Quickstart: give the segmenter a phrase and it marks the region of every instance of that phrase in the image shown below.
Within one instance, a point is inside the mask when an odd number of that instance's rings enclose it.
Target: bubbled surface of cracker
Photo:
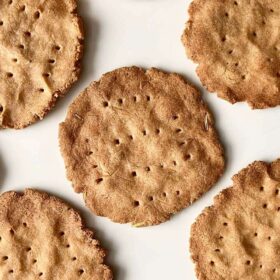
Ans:
[[[108,267],[103,264],[105,253],[100,247],[98,241],[93,238],[93,233],[84,227],[79,214],[72,208],[57,198],[48,194],[30,189],[26,189],[24,193],[10,192],[6,192],[0,196],[0,279],[21,279],[28,280],[43,279],[48,280],[61,279],[68,280],[83,279],[112,280],[112,275]]]
[[[190,17],[183,35],[182,40],[186,48],[187,54],[192,60],[198,64],[197,72],[204,86],[211,92],[217,92],[218,96],[232,103],[243,101],[247,101],[252,108],[264,108],[276,106],[280,104],[280,2],[277,0],[214,0],[210,1],[206,0],[194,0],[191,4],[189,10]]]
[[[233,187],[227,189],[223,191],[215,198],[214,205],[205,209],[192,226],[190,247],[193,260],[196,264],[197,275],[199,280],[237,280],[241,279],[248,280],[280,279],[279,252],[280,241],[279,237],[280,225],[280,159],[270,164],[262,162],[255,162],[243,170],[233,177]]]
[[[0,128],[22,128],[44,117],[45,115],[53,106],[58,97],[62,96],[66,91],[77,79],[80,69],[80,60],[82,53],[82,47],[83,35],[81,25],[81,21],[76,12],[77,6],[75,0],[47,0],[43,1],[27,0],[4,0],[0,2],[0,59],[1,63],[0,72]]]
[[[72,182],[76,192],[83,192],[86,204],[97,215],[105,216],[116,222],[123,223],[131,223],[137,226],[144,226],[156,224],[166,221],[174,213],[188,206],[210,188],[218,179],[222,173],[224,168],[223,152],[215,131],[212,116],[201,98],[200,93],[177,74],[166,74],[156,69],[145,70],[135,67],[128,67],[119,69],[106,74],[98,81],[93,83],[75,99],[68,112],[65,122],[60,125],[60,145],[62,154],[64,158],[68,177]]]

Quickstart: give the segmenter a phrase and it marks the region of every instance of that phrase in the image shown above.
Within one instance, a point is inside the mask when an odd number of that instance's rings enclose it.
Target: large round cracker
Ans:
[[[191,233],[190,248],[193,260],[196,264],[197,275],[199,280],[233,280],[237,279],[248,280],[280,279],[279,252],[280,241],[279,237],[280,225],[280,159],[270,164],[262,162],[255,162],[244,169],[233,177],[233,187],[227,189],[221,192],[215,199],[214,205],[204,210],[192,227]]]
[[[58,98],[63,95],[70,86],[77,80],[80,69],[80,61],[82,52],[83,36],[81,25],[81,21],[77,14],[77,7],[76,0],[48,0],[44,1],[24,0],[4,0],[0,2],[0,59],[1,63],[0,70],[0,128],[22,128],[29,125],[39,119],[42,119],[45,115],[53,106]]]
[[[98,241],[93,238],[93,232],[85,228],[78,213],[73,209],[59,199],[46,193],[36,191],[28,188],[24,193],[19,193],[10,191],[5,193],[0,196],[0,279],[16,279],[33,280],[37,279],[56,280],[81,279],[112,280],[112,274],[109,268],[103,264],[105,253],[100,246]]]
[[[217,92],[218,96],[232,103],[243,101],[247,101],[252,108],[264,108],[276,106],[280,104],[280,2],[277,0],[235,0],[214,0],[210,1],[206,0],[194,0],[191,4],[189,10],[189,20],[185,31],[182,37],[188,56],[194,61],[199,64],[197,72],[204,86],[211,92]]]
[[[188,206],[205,192],[216,182],[223,172],[224,168],[223,152],[215,131],[212,116],[201,98],[200,93],[177,74],[166,74],[156,69],[146,71],[136,67],[122,68],[106,74],[98,81],[93,83],[75,99],[69,109],[65,122],[60,125],[60,143],[61,151],[65,161],[68,177],[72,182],[76,192],[83,192],[87,206],[98,215],[108,217],[117,223],[132,223],[139,226],[154,225],[165,221],[174,213]]]

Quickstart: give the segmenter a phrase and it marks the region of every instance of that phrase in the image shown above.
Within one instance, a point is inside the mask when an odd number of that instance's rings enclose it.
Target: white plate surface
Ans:
[[[108,263],[114,267],[115,280],[171,280],[196,279],[188,250],[189,229],[197,216],[206,206],[211,204],[215,195],[231,184],[231,176],[254,160],[274,160],[280,155],[280,107],[261,111],[253,111],[245,104],[232,105],[203,90],[195,71],[195,65],[187,59],[180,39],[187,16],[187,7],[191,1],[183,0],[80,0],[80,13],[84,20],[86,31],[86,48],[83,63],[83,72],[80,80],[60,103],[44,120],[21,131],[6,130],[0,132],[0,176],[1,192],[13,189],[21,190],[28,186],[36,187],[50,192],[73,203],[83,213],[88,225],[96,229],[96,235],[108,252]],[[107,219],[94,216],[85,208],[82,196],[74,193],[69,182],[65,178],[64,165],[58,147],[58,124],[64,120],[68,106],[76,95],[93,80],[97,79],[104,73],[120,66],[136,65],[144,67],[156,67],[169,71],[181,73],[204,91],[203,96],[213,111],[222,141],[226,149],[227,169],[221,180],[202,198],[192,206],[176,215],[170,221],[155,227],[136,229],[128,225],[114,224]]]

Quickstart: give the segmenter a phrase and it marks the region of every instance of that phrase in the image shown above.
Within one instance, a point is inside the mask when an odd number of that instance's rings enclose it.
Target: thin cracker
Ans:
[[[196,271],[199,280],[233,280],[237,279],[248,280],[280,279],[279,255],[280,207],[280,159],[270,164],[263,162],[255,162],[244,169],[233,177],[233,186],[223,191],[215,198],[214,205],[205,209],[193,225],[191,232],[190,248],[193,259],[196,265]]]
[[[45,1],[25,0],[4,0],[0,2],[0,59],[1,63],[0,72],[0,127],[5,128],[9,127],[19,129],[27,126],[44,117],[47,112],[53,107],[57,99],[64,94],[77,79],[80,71],[80,60],[82,55],[83,43],[83,34],[81,20],[77,13],[77,5],[76,0],[49,0]]]
[[[121,223],[130,223],[140,226],[154,225],[168,220],[171,215],[188,206],[203,194],[216,182],[223,172],[224,166],[223,152],[214,128],[214,121],[208,109],[202,100],[199,92],[179,75],[175,74],[166,74],[156,69],[145,70],[135,67],[129,67],[116,70],[106,74],[98,81],[93,83],[75,99],[69,109],[65,122],[60,125],[60,145],[62,154],[64,158],[68,177],[72,182],[76,192],[83,192],[87,206],[97,215],[109,217],[113,221]]]
[[[183,43],[186,48],[187,54],[194,62],[198,63],[197,73],[205,87],[211,92],[217,92],[218,96],[232,103],[243,101],[248,102],[251,107],[260,109],[280,105],[280,2],[277,0],[255,0],[251,1],[247,0],[227,0],[223,1],[217,0],[210,1],[206,0],[194,0],[191,4],[189,10],[189,20],[182,38]]]
[[[98,241],[93,238],[93,233],[89,229],[85,228],[80,216],[74,209],[57,198],[42,192],[30,189],[26,189],[23,194],[12,191],[4,193],[0,196],[0,279],[23,279],[27,280],[44,279],[48,280],[61,279],[85,279],[112,280],[112,274],[109,268],[103,263],[105,255],[104,251],[100,246]]]

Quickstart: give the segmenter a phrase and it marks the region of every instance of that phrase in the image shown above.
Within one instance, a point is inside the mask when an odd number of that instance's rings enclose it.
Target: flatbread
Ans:
[[[191,243],[190,248],[193,260],[196,264],[197,275],[199,280],[238,280],[236,279],[249,280],[280,279],[279,255],[280,209],[280,159],[270,164],[263,162],[255,162],[244,169],[233,177],[233,186],[221,192],[215,199],[214,205],[204,210],[192,227],[191,234]]]
[[[76,98],[70,107],[65,121],[60,126],[59,138],[61,151],[65,162],[68,177],[72,182],[76,192],[83,193],[86,204],[97,215],[109,217],[113,221],[121,223],[131,223],[137,226],[145,226],[158,224],[169,219],[171,215],[188,206],[210,188],[216,182],[223,172],[224,168],[223,151],[214,128],[214,121],[208,109],[202,100],[200,94],[196,89],[177,74],[166,74],[156,69],[145,70],[135,67],[128,67],[115,70],[102,76],[100,80],[91,84],[87,89]]]
[[[187,54],[194,62],[198,63],[197,73],[205,87],[211,92],[217,92],[218,96],[232,103],[243,101],[248,102],[251,107],[255,109],[260,109],[276,106],[280,104],[280,2],[277,0],[227,0],[223,1],[219,0],[194,0],[191,4],[189,10],[189,20],[185,31],[182,38]]]
[[[80,60],[82,55],[83,41],[83,34],[81,20],[77,14],[77,7],[76,0],[48,0],[44,1],[26,0],[4,0],[0,2],[0,59],[1,63],[0,70],[0,128],[22,128],[27,126],[44,117],[47,112],[53,107],[58,97],[64,95],[71,85],[77,80],[80,69]]]
[[[0,279],[22,279],[26,280],[45,279],[47,280],[80,279],[112,280],[112,274],[109,268],[103,264],[105,253],[97,240],[93,239],[93,232],[85,228],[80,216],[74,209],[57,198],[46,193],[36,191],[31,189],[26,189],[23,194],[12,191],[4,193],[0,196]]]

